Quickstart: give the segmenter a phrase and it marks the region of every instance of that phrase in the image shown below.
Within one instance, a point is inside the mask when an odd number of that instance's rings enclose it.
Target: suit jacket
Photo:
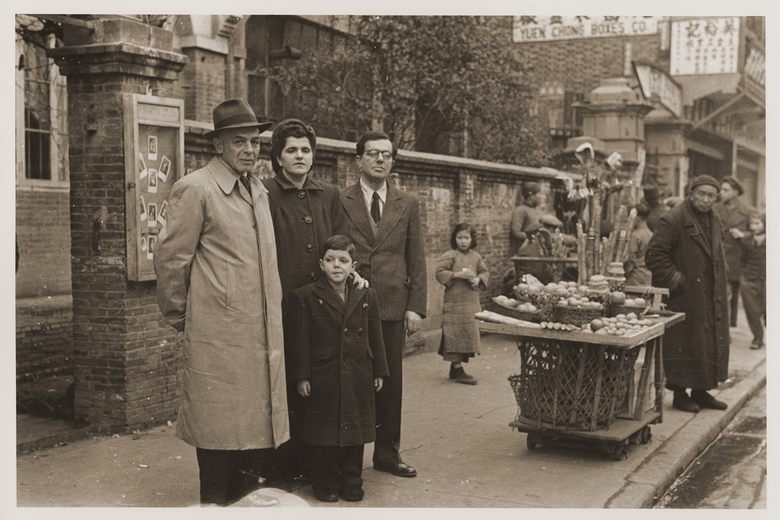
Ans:
[[[372,379],[389,375],[385,351],[377,296],[373,289],[360,290],[348,283],[348,293],[345,303],[323,277],[319,280],[294,291],[290,294],[289,313],[291,323],[289,362],[292,381],[307,380],[311,382],[311,397],[302,399],[300,410],[301,439],[305,444],[316,445],[347,446],[369,443],[375,441],[375,392]]]
[[[340,232],[352,238],[357,248],[357,271],[363,277],[369,280],[370,286],[376,290],[380,303],[380,318],[385,321],[397,321],[403,319],[406,311],[412,311],[422,316],[426,315],[427,289],[426,266],[423,237],[420,223],[419,204],[415,197],[389,185],[381,219],[375,236],[371,226],[369,213],[358,182],[342,192],[341,199],[346,217]]]

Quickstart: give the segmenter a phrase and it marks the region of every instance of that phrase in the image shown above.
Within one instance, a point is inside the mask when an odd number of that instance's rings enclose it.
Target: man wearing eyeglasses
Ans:
[[[343,233],[351,237],[357,248],[357,270],[376,291],[379,297],[382,328],[390,374],[383,389],[376,395],[376,413],[377,431],[373,459],[374,469],[403,477],[414,477],[417,473],[415,469],[402,461],[399,448],[400,444],[402,388],[402,363],[405,335],[417,332],[426,313],[426,270],[424,246],[419,214],[419,203],[415,197],[395,187],[388,179],[396,154],[396,150],[388,135],[380,132],[368,132],[361,137],[356,146],[356,161],[361,173],[358,183],[348,187],[340,196],[346,215]]]

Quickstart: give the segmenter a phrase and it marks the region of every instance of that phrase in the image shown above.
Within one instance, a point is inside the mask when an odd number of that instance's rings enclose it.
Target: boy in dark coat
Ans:
[[[362,476],[364,444],[375,441],[375,406],[374,393],[382,389],[383,379],[389,375],[382,334],[378,300],[374,289],[359,289],[346,281],[355,267],[355,246],[347,236],[337,235],[328,239],[323,246],[319,267],[326,274],[323,279],[293,291],[290,306],[292,328],[290,342],[293,348],[290,361],[290,372],[304,401],[301,411],[301,440],[311,451],[312,483],[315,496],[322,501],[335,502],[339,497],[348,501],[358,501],[363,499]]]

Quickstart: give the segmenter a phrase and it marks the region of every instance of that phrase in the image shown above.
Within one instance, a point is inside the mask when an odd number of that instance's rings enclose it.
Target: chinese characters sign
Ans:
[[[634,64],[635,71],[644,95],[648,99],[655,95],[658,96],[659,102],[671,112],[678,117],[682,115],[682,89],[666,73],[650,65]]]
[[[762,87],[765,87],[765,58],[763,52],[762,52],[754,47],[750,47],[745,64],[745,75]]]
[[[658,30],[657,17],[649,16],[515,16],[513,24],[513,41],[522,43],[529,42],[562,40],[582,38],[620,36],[629,36],[655,34]]]
[[[671,38],[671,55],[670,74],[675,75],[708,74],[724,74],[737,72],[739,37],[739,17],[724,17],[720,18],[697,19],[672,22]]]

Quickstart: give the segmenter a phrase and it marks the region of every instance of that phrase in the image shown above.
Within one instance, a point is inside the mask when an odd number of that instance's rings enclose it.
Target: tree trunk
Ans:
[[[371,127],[372,131],[380,132],[384,132],[384,108],[382,102],[382,92],[380,86],[382,84],[381,71],[379,64],[374,61],[372,64],[372,78],[373,90],[371,106]]]

